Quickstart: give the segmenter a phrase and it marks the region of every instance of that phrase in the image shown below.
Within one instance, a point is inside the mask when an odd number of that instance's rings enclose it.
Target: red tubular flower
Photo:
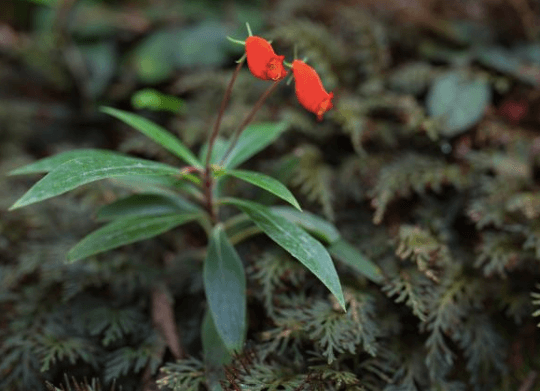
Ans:
[[[285,57],[276,55],[270,43],[261,37],[251,36],[245,40],[245,46],[248,66],[252,74],[256,77],[263,80],[271,80],[275,81],[283,79],[286,76],[287,72],[284,68],[283,61]]]
[[[301,105],[309,111],[317,115],[317,120],[321,121],[324,113],[334,107],[331,101],[333,97],[333,92],[327,93],[322,84],[320,77],[312,67],[299,60],[295,60],[292,64],[293,75],[294,73],[296,95]]]

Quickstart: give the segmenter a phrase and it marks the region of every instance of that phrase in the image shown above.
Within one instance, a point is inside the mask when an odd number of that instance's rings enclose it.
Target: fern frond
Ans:
[[[319,143],[324,143],[324,140],[330,138],[334,133],[333,128],[324,123],[318,123],[315,116],[305,110],[301,111],[297,109],[289,108],[283,108],[279,114],[279,119],[288,123],[291,128],[307,135],[310,139],[315,140]]]
[[[387,156],[375,154],[364,154],[360,156],[352,156],[348,159],[344,160],[337,173],[340,191],[345,197],[354,199],[356,201],[363,201],[368,195],[369,189],[373,187],[377,180],[377,174],[386,160]]]
[[[505,223],[509,222],[508,209],[513,210],[511,206],[507,206],[509,201],[514,194],[522,189],[524,185],[524,181],[520,178],[506,177],[499,176],[495,177],[482,176],[479,179],[478,195],[474,197],[467,208],[466,212],[469,217],[476,225],[479,230],[490,225],[500,229]]]
[[[463,351],[467,361],[466,367],[470,374],[472,383],[478,385],[489,383],[496,384],[495,379],[507,372],[506,357],[506,342],[496,330],[486,315],[471,314],[467,318],[459,335],[459,338],[455,338]]]
[[[534,250],[536,259],[540,261],[540,224],[536,218],[530,222],[525,229],[524,232],[526,239],[523,245],[523,249],[528,250]]]
[[[294,391],[300,390],[308,381],[308,375],[300,374],[297,371],[297,364],[293,363],[286,363],[290,365],[285,365],[275,360],[266,359],[265,355],[255,351],[248,351],[243,354],[234,356],[232,363],[225,368],[226,380],[222,382],[222,387],[224,391],[235,391],[243,389],[257,391],[275,390]],[[285,363],[286,360],[279,360]]]
[[[422,354],[418,351],[413,351],[399,358],[400,360],[390,380],[384,389],[384,391],[419,391],[428,387],[429,383],[426,374],[427,369]]]
[[[367,128],[368,122],[367,116],[368,112],[364,102],[357,96],[353,95],[344,95],[336,104],[336,109],[340,114],[335,117],[337,122],[340,124],[344,132],[348,134],[351,139],[351,142],[357,154],[361,156],[366,155],[362,144],[366,137],[365,132]]]
[[[519,212],[523,214],[527,219],[537,219],[540,215],[540,193],[536,192],[522,192],[514,195],[507,201],[506,205],[506,209],[510,212]]]
[[[507,270],[514,268],[521,258],[521,244],[522,240],[518,237],[507,232],[482,232],[482,242],[474,266],[482,269],[485,276],[490,276],[496,273],[505,278]]]
[[[272,30],[269,36],[274,40],[287,43],[291,47],[297,43],[300,55],[308,57],[308,61],[317,71],[320,75],[327,90],[329,91],[335,88],[338,84],[338,76],[332,70],[332,64],[340,65],[344,62],[346,50],[338,36],[332,33],[323,25],[312,21],[308,19],[296,19],[286,23],[280,24],[278,27]]]
[[[84,381],[78,381],[73,377],[69,379],[67,374],[64,374],[64,384],[60,384],[60,388],[54,386],[52,383],[48,382],[45,383],[48,391],[103,391],[102,385],[98,378],[92,378],[89,383],[85,378]],[[116,391],[116,382],[113,383],[110,388],[110,391]],[[118,387],[118,391],[122,391],[122,386]]]
[[[532,292],[531,295],[532,299],[532,304],[535,306],[540,306],[540,293],[538,292]],[[538,309],[533,312],[532,316],[536,317],[540,316],[540,309]],[[539,290],[540,288],[540,284],[537,284],[536,286]],[[537,326],[540,327],[540,323],[538,323]]]
[[[398,246],[396,250],[396,255],[403,259],[409,259],[416,263],[419,271],[423,273],[431,279],[438,281],[437,277],[432,269],[435,266],[443,266],[451,262],[449,249],[445,244],[440,242],[437,238],[428,231],[420,228],[420,227],[403,224],[400,228],[398,235]]]
[[[292,179],[292,184],[300,187],[300,191],[311,201],[316,201],[322,206],[325,217],[333,222],[334,218],[334,212],[333,201],[334,197],[333,182],[334,177],[332,168],[322,161],[322,156],[317,147],[306,145],[297,150],[300,156],[300,160],[295,172],[295,176]]]
[[[299,263],[282,250],[281,252],[266,252],[256,259],[253,267],[254,273],[250,276],[263,288],[259,291],[263,298],[263,302],[267,312],[268,316],[274,318],[276,314],[276,304],[279,304],[279,293],[288,291],[287,287],[288,283],[295,287],[300,286],[306,278],[305,268]]]
[[[501,307],[505,310],[504,312],[507,317],[512,319],[516,325],[524,324],[522,322],[530,317],[533,306],[530,299],[530,293],[525,291],[513,292],[507,288],[503,288],[501,294]]]
[[[164,389],[174,391],[199,391],[203,386],[206,380],[204,363],[201,361],[193,357],[189,357],[189,358],[176,361],[175,363],[168,363],[161,367],[160,372],[164,375],[155,382],[160,390]]]
[[[343,130],[350,136],[352,145],[359,156],[365,156],[363,145],[368,140],[382,146],[396,148],[399,142],[399,136],[412,136],[417,134],[426,120],[424,110],[416,100],[409,96],[399,95],[392,93],[385,93],[384,95],[376,94],[375,96],[361,97],[357,95],[345,95],[335,104],[339,115],[335,115],[335,121],[341,124]],[[385,119],[380,118],[380,112],[385,113]],[[432,134],[428,132],[428,136],[435,138]]]
[[[144,322],[144,318],[140,312],[135,308],[130,307],[126,308],[116,308],[101,306],[92,308],[85,316],[87,320],[86,324],[91,335],[102,335],[102,341],[103,346],[107,346],[113,342],[125,337],[129,334],[134,332]]]
[[[365,389],[361,386],[357,375],[349,371],[343,370],[338,370],[330,368],[326,365],[321,366],[311,366],[310,368],[313,379],[314,378],[320,379],[321,382],[325,382],[329,383],[337,389],[342,389],[354,391],[361,391]]]
[[[449,164],[439,159],[412,154],[408,154],[398,159],[393,163],[388,165],[380,171],[377,183],[371,193],[372,198],[372,204],[375,208],[375,213],[373,219],[374,223],[378,224],[382,221],[385,212],[389,203],[398,198],[409,197],[413,192],[421,194],[429,189],[439,193],[442,189],[443,185],[452,185],[459,189],[466,187],[469,182],[468,176],[463,173],[460,167],[456,164]]]
[[[8,336],[2,335],[2,343],[0,346],[0,357],[3,357],[0,361],[0,372],[2,376],[0,379],[0,389],[26,389],[29,387],[36,389],[40,389],[43,383],[43,377],[40,371],[40,364],[37,352],[38,347],[31,333],[20,332],[14,335]]]
[[[146,340],[134,347],[126,346],[118,349],[108,354],[106,360],[106,364],[104,372],[104,376],[105,382],[109,383],[115,379],[125,376],[131,372],[138,373],[148,365],[152,373],[155,373],[161,361],[161,348],[164,344],[154,335],[150,335]]]
[[[465,317],[472,308],[480,309],[483,295],[477,282],[466,278],[458,273],[460,269],[456,269],[442,281],[439,287],[437,297],[432,303],[425,325],[425,329],[430,332],[425,344],[427,349],[426,364],[432,379],[444,379],[454,364],[454,354],[447,344],[445,336],[449,336],[453,339],[459,340],[460,331]]]
[[[297,338],[303,336],[309,338],[318,348],[323,356],[331,363],[336,360],[336,354],[346,352],[353,354],[357,351],[357,346],[361,344],[364,350],[372,355],[376,355],[378,330],[375,321],[375,307],[373,298],[368,295],[352,292],[346,292],[346,301],[349,306],[348,312],[344,314],[337,310],[328,302],[320,300],[302,310],[294,309],[279,311],[275,321],[279,329],[295,330]],[[290,331],[285,338],[291,338]],[[279,335],[275,330],[274,335]]]
[[[35,336],[37,344],[36,354],[40,357],[41,365],[40,371],[48,371],[52,365],[60,361],[68,360],[73,366],[79,359],[94,366],[98,365],[94,357],[94,349],[90,343],[82,338],[72,337],[65,335],[61,336],[52,334],[38,335]]]
[[[397,303],[405,303],[405,305],[412,309],[414,315],[418,317],[422,321],[426,320],[429,307],[434,295],[434,290],[433,283],[427,278],[423,274],[413,271],[409,273],[405,271],[401,271],[399,275],[387,283],[382,289],[389,297],[398,296],[393,300]]]
[[[360,62],[359,66],[362,76],[369,79],[379,75],[389,66],[391,61],[390,52],[390,43],[388,37],[388,31],[382,23],[370,13],[359,7],[350,8],[346,7],[341,7],[337,9],[336,18],[336,22],[344,36],[344,40],[352,55],[350,60]]]

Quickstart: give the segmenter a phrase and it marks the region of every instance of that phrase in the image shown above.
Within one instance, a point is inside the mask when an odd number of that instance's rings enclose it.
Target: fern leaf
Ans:
[[[383,287],[383,291],[390,297],[397,296],[394,301],[398,303],[404,302],[406,306],[410,307],[415,315],[422,321],[426,320],[431,300],[433,299],[434,293],[433,284],[423,275],[417,272],[409,273],[402,271],[399,276],[393,279]]]
[[[446,245],[442,243],[433,235],[428,231],[415,226],[404,224],[400,228],[398,235],[398,246],[395,253],[402,259],[410,259],[417,264],[418,270],[434,281],[439,281],[432,268],[435,266],[441,266],[451,263],[449,250]]]
[[[287,292],[287,285],[290,284],[295,287],[299,287],[304,281],[306,276],[305,269],[295,260],[291,258],[287,253],[282,251],[278,252],[266,252],[256,259],[254,266],[254,272],[251,276],[261,287],[260,293],[262,296],[264,305],[269,316],[273,318],[276,316],[276,303],[279,303],[279,294],[282,292]]]
[[[532,299],[533,297],[532,304],[535,306],[540,306],[540,293],[536,292],[532,292],[531,295]],[[536,317],[540,316],[540,309],[538,309],[533,312],[532,316]],[[540,289],[540,284],[536,286],[536,287]],[[537,326],[540,327],[540,323],[538,323]]]
[[[521,258],[521,240],[511,233],[501,232],[485,232],[481,235],[483,240],[477,257],[474,266],[477,267],[482,267],[485,276],[490,276],[497,272],[501,277],[506,277],[506,271],[514,268]]]
[[[399,158],[395,162],[384,167],[379,174],[379,177],[375,186],[371,193],[372,198],[372,204],[375,208],[375,212],[373,220],[376,224],[381,223],[385,212],[390,202],[398,198],[409,197],[413,192],[421,194],[430,189],[436,192],[441,192],[443,185],[450,184],[459,189],[465,187],[469,181],[468,177],[462,173],[461,168],[455,164],[448,164],[441,160],[414,154],[410,154]]]
[[[321,154],[315,146],[304,146],[297,151],[300,155],[300,160],[294,175],[291,181],[293,185],[300,186],[300,191],[307,196],[308,200],[312,201],[316,201],[322,206],[325,217],[333,222],[334,218],[334,212],[333,201],[334,197],[333,186],[333,171],[327,164],[323,163]]]
[[[166,389],[173,391],[199,391],[206,381],[204,363],[193,357],[190,358],[179,360],[174,363],[168,363],[161,367],[160,372],[164,375],[155,382],[160,390]]]

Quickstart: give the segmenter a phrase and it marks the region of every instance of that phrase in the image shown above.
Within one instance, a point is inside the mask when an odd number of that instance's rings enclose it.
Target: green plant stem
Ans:
[[[231,244],[235,245],[255,235],[259,234],[263,232],[258,226],[253,226],[245,229],[233,235],[229,238]]]
[[[259,99],[251,111],[236,131],[229,147],[221,160],[219,165],[222,166],[225,161],[234,148],[241,134],[252,120],[255,115],[260,108],[268,97],[275,89],[281,80],[276,80],[265,92]]]
[[[234,42],[233,43],[245,46],[245,41],[238,40],[228,36],[226,37],[230,42]]]
[[[238,63],[236,68],[225,92],[213,130],[209,137],[204,173],[203,176],[203,183],[207,210],[213,223],[217,223],[217,215],[213,201],[213,182],[212,172],[210,164],[210,160],[215,141],[218,136],[223,115],[231,94],[233,85],[243,65],[243,60]]]
[[[235,227],[237,225],[247,222],[251,221],[251,219],[246,214],[242,213],[229,218],[227,221],[226,220],[223,224],[224,230],[228,230]]]

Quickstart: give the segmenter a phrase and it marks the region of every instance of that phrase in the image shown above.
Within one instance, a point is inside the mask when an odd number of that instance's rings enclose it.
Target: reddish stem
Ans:
[[[236,131],[229,147],[221,160],[220,165],[224,165],[223,164],[233,149],[237,142],[241,134],[252,120],[255,115],[260,108],[268,97],[273,91],[277,86],[282,79],[279,79],[274,82],[265,92],[259,99],[251,111]]]
[[[231,94],[233,85],[242,67],[244,60],[242,59],[238,64],[229,83],[222,100],[219,113],[212,132],[209,137],[204,174],[203,178],[205,191],[206,207],[211,219],[214,223],[217,222],[217,217],[213,202],[213,180],[211,171],[210,160],[215,141],[219,133],[222,117]]]

